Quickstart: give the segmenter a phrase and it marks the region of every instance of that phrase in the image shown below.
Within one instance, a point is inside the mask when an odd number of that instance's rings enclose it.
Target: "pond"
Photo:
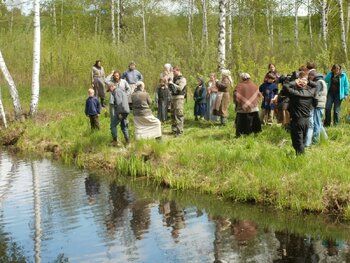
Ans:
[[[109,175],[98,176],[76,169],[62,166],[47,160],[34,160],[22,159],[0,150],[0,262],[350,262],[350,224],[338,222],[327,217],[308,214],[300,215],[258,206],[237,204],[214,197],[191,192],[180,192],[161,188],[144,179],[133,181],[129,178],[114,179]]]

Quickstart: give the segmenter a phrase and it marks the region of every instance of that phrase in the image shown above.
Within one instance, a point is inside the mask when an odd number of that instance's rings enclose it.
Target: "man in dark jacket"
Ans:
[[[307,77],[307,73],[301,72],[296,80],[289,83],[285,84],[283,88],[287,94],[290,99],[289,106],[289,110],[291,118],[291,135],[292,143],[297,155],[304,153],[307,131],[308,130],[310,114],[313,109],[316,102],[316,88],[313,84],[309,83]]]
[[[112,92],[111,93],[111,96],[113,96],[114,108],[114,116],[111,120],[110,126],[111,132],[113,139],[113,144],[117,146],[118,145],[117,132],[117,127],[120,122],[121,125],[121,129],[125,139],[127,145],[130,141],[129,139],[128,126],[128,122],[127,118],[130,111],[128,100],[128,95],[124,90],[120,88],[116,88],[116,86],[112,84],[108,84],[108,91]]]

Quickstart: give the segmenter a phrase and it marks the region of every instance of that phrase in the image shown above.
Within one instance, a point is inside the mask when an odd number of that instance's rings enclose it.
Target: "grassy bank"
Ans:
[[[299,211],[311,211],[341,214],[348,218],[350,217],[350,190],[349,168],[350,154],[349,150],[350,136],[349,126],[345,124],[328,130],[330,140],[308,150],[305,156],[296,157],[292,148],[289,134],[279,127],[264,127],[262,134],[236,139],[234,136],[233,115],[225,128],[202,121],[196,123],[193,119],[191,100],[186,105],[186,116],[185,135],[179,138],[173,138],[170,134],[170,124],[163,126],[164,138],[163,142],[149,141],[134,141],[129,148],[116,148],[111,146],[111,137],[109,131],[109,117],[101,114],[101,131],[91,133],[88,120],[83,113],[86,96],[84,88],[57,88],[51,87],[42,89],[39,114],[36,120],[29,119],[23,123],[12,124],[9,129],[0,131],[1,144],[13,144],[20,152],[39,154],[46,157],[54,156],[61,159],[64,163],[76,165],[83,168],[106,171],[116,170],[121,173],[135,177],[146,176],[165,186],[178,189],[192,189],[201,192],[216,194],[232,200],[266,204],[281,208],[288,208]],[[24,105],[29,105],[29,88],[21,88],[20,92]],[[4,98],[6,109],[11,109],[9,98]],[[132,117],[130,118],[131,135],[133,133]],[[343,114],[347,113],[344,107]]]

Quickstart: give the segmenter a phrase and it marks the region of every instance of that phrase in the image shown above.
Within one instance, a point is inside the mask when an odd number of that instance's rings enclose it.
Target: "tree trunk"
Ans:
[[[7,128],[7,124],[6,117],[2,101],[1,90],[1,86],[0,89],[0,116],[2,117],[3,123],[5,128]]]
[[[33,57],[33,65],[32,86],[32,90],[30,110],[30,114],[31,116],[36,115],[38,106],[39,99],[40,83],[39,85],[40,75],[40,64],[41,40],[40,17],[40,2],[39,0],[35,0],[34,3],[34,34]]]
[[[191,47],[191,51],[192,50],[193,44],[193,31],[192,33],[193,25],[193,0],[188,0],[188,6],[189,4],[188,13],[188,39],[190,43]]]
[[[347,19],[346,34],[346,38],[348,41],[349,35],[350,19],[350,1],[348,0],[347,3]]]
[[[225,69],[226,55],[225,45],[226,43],[226,10],[227,0],[219,0],[219,26],[218,45],[218,57],[219,69],[221,70]]]
[[[228,12],[229,10],[228,20],[229,18],[228,25],[228,34],[229,34],[228,38],[229,51],[232,51],[233,39],[233,1],[231,0],[229,0],[228,7],[229,7]]]
[[[312,27],[311,12],[311,7],[310,0],[307,1],[308,15],[308,25],[309,29],[310,43],[310,47],[312,50],[313,46],[313,34]]]
[[[327,0],[322,0],[321,6],[322,16],[322,36],[324,44],[325,49],[327,50],[328,46],[327,44],[328,26],[328,5]]]
[[[294,14],[295,18],[294,33],[295,45],[298,49],[299,47],[299,32],[298,19],[298,15],[299,5],[298,0],[295,0],[294,5]]]
[[[63,34],[63,20],[64,6],[64,0],[62,0],[61,5],[61,12],[60,27],[60,33]]]
[[[337,0],[337,1],[339,8],[340,21],[341,33],[341,38],[342,46],[346,61],[346,64],[348,61],[348,57],[347,48],[346,37],[345,26],[344,17],[343,4],[343,0]]]
[[[53,3],[53,8],[52,6],[53,10],[52,8],[53,15],[52,13],[53,17],[53,21],[54,31],[55,35],[57,35],[57,21],[56,10],[56,6],[54,1]]]
[[[120,0],[117,0],[117,43],[119,46],[120,42],[120,13],[121,15],[120,8]]]
[[[202,46],[205,47],[203,46],[207,47],[209,43],[208,36],[208,32],[207,15],[207,9],[206,0],[202,0],[202,4],[203,18],[203,23],[202,40]]]
[[[146,36],[147,38],[146,23],[145,15],[146,13],[146,5],[145,0],[142,0],[142,19],[143,33],[144,47],[144,51],[147,52],[147,40]]]
[[[15,116],[16,120],[20,120],[22,117],[22,109],[21,107],[19,95],[15,84],[13,79],[9,71],[8,70],[1,52],[0,50],[0,68],[8,84],[11,97],[13,101],[14,110],[15,112]]]
[[[112,37],[112,42],[114,46],[116,44],[116,40],[115,25],[115,1],[113,0],[111,0],[111,21]]]

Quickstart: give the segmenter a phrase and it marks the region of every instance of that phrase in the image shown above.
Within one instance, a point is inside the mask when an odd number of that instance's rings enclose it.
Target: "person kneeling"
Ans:
[[[153,116],[150,106],[152,102],[149,95],[145,90],[145,84],[141,81],[137,83],[136,88],[134,92],[131,97],[132,104],[134,117],[135,135],[136,140],[143,139],[151,139],[155,138],[160,139],[162,135],[161,128],[161,124],[160,120]]]

